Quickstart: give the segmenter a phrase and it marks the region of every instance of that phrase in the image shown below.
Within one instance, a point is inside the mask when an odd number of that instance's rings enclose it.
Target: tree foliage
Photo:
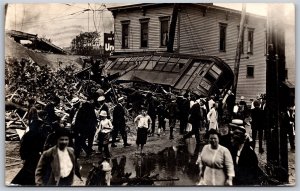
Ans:
[[[93,50],[98,49],[99,49],[100,44],[99,43],[100,34],[97,32],[83,32],[85,33],[81,33],[74,38],[71,43],[71,51],[76,54],[81,55],[90,55]]]

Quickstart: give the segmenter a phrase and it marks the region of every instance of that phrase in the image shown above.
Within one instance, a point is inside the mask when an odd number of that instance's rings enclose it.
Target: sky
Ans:
[[[106,9],[109,7],[125,5],[124,4],[82,3],[52,3],[36,4],[20,3],[18,4],[9,4],[6,15],[5,25],[5,29],[12,30],[17,30],[34,34],[38,34],[39,37],[50,39],[56,45],[62,47],[70,46],[71,40],[81,32],[93,31],[97,31],[101,34],[113,31],[113,18],[111,12]],[[266,16],[268,4],[264,3],[246,3],[246,11],[250,13]],[[214,5],[239,10],[243,7],[241,3],[214,3]],[[294,10],[293,4],[286,4],[288,14],[290,14],[290,10]]]

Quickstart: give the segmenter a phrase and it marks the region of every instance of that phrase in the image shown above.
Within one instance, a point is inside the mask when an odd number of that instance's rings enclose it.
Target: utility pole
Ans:
[[[246,4],[243,3],[242,6],[242,11],[240,24],[239,29],[238,39],[237,44],[235,60],[234,69],[234,82],[233,86],[232,91],[236,99],[236,93],[238,81],[239,74],[239,70],[241,55],[242,45],[243,47],[242,42],[243,42],[242,39],[244,36],[244,27],[246,11]]]
[[[285,100],[287,95],[282,90],[282,86],[285,79],[285,37],[284,32],[285,28],[284,23],[286,18],[281,15],[283,14],[277,14],[284,12],[284,8],[282,6],[274,4],[268,4],[267,27],[267,58],[266,62],[267,66],[266,69],[266,125],[267,149],[267,158],[268,164],[275,166],[273,174],[277,174],[276,180],[277,179],[282,182],[288,182],[288,163],[287,140],[287,136],[286,127],[283,127],[281,121],[281,112],[286,112],[286,107]],[[280,170],[284,168],[284,171]]]

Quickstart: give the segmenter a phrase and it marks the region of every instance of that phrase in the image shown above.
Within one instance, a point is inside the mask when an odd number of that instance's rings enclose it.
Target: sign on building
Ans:
[[[113,50],[114,52],[114,35],[111,31],[111,33],[104,33],[104,53],[106,54],[110,54]]]

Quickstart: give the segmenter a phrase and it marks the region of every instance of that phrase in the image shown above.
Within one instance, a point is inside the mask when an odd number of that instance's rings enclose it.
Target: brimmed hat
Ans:
[[[104,101],[105,99],[105,97],[104,96],[100,96],[97,100],[98,101]]]
[[[246,98],[243,96],[241,96],[242,101],[244,99]]]
[[[233,119],[231,123],[229,123],[229,125],[232,129],[232,131],[239,130],[243,132],[244,133],[246,133],[246,130],[244,126],[244,121],[239,119]]]
[[[102,116],[107,117],[107,112],[103,110],[102,109],[99,115]]]

